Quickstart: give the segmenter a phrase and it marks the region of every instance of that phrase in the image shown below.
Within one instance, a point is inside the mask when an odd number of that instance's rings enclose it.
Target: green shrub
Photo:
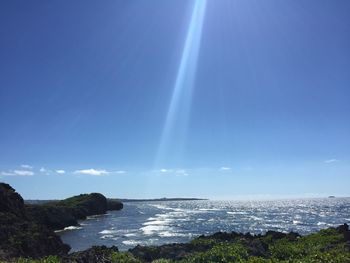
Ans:
[[[124,252],[112,252],[110,256],[111,261],[114,263],[140,263],[141,261],[137,259],[134,258],[130,253]]]

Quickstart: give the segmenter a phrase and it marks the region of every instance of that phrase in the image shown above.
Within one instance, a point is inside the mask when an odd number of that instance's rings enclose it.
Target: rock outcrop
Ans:
[[[51,255],[68,259],[67,254],[70,249],[70,247],[62,242],[59,236],[54,233],[54,230],[62,229],[67,226],[78,225],[78,220],[86,219],[87,216],[106,213],[108,209],[118,210],[123,207],[117,201],[107,202],[106,197],[98,193],[84,194],[58,201],[37,205],[29,204],[25,205],[22,197],[9,185],[4,183],[0,183],[0,260],[8,261],[13,258],[23,257],[30,258],[40,258]],[[73,254],[75,262],[98,262],[96,261],[84,261],[84,258],[98,258],[105,253],[112,253],[115,249],[104,249],[94,248],[83,253]]]
[[[59,256],[67,254],[70,249],[68,245],[64,244],[58,236],[54,232],[44,225],[31,221],[28,216],[26,211],[22,197],[9,185],[4,183],[0,183],[0,259],[4,260],[8,260],[14,257],[21,257],[19,256],[34,258],[38,258],[49,255],[57,255]]]
[[[38,222],[45,225],[51,229],[55,230],[59,230],[69,226],[74,226],[78,225],[78,220],[84,220],[87,216],[105,214],[109,210],[119,210],[123,208],[123,204],[115,200],[107,200],[106,197],[98,193],[92,193],[90,194],[83,194],[65,199],[64,200],[38,205],[30,204],[26,205],[29,217],[34,221]]]
[[[111,211],[115,210],[119,210],[123,209],[123,203],[118,200],[114,199],[107,199],[107,210]]]
[[[71,209],[64,207],[54,206],[56,205],[43,204],[45,205],[26,205],[26,208],[28,216],[31,220],[44,225],[53,230],[59,230],[69,226],[77,226],[78,224],[77,218],[72,214]]]
[[[118,248],[114,246],[110,247],[102,246],[94,246],[84,251],[75,252],[66,257],[63,257],[62,260],[63,263],[69,263],[73,262],[78,263],[92,263],[96,262],[100,263],[104,263],[121,262],[119,261],[112,260],[113,258],[113,252],[118,252]]]

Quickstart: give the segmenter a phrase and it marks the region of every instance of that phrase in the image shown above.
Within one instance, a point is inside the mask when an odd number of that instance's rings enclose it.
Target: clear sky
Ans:
[[[108,196],[135,198],[187,196],[217,198],[263,198],[307,196],[349,195],[350,159],[350,1],[346,0],[151,0],[108,0],[104,1],[82,0],[70,1],[52,0],[0,1],[0,180],[9,183],[26,198],[61,198],[85,192],[101,192]]]

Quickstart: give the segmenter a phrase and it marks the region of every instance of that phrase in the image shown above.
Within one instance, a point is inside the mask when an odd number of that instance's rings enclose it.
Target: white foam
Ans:
[[[108,214],[99,214],[101,215],[97,215],[87,216],[86,220],[88,220],[97,219],[105,216]]]
[[[246,215],[247,213],[248,212],[239,211],[235,211],[231,212],[233,211],[229,211],[225,213],[234,215],[238,214],[236,215]]]
[[[164,231],[169,229],[169,227],[161,225],[148,225],[139,229],[144,233],[142,234],[149,235],[153,235],[157,233],[158,232]]]
[[[130,237],[137,236],[137,234],[135,233],[128,233],[123,235],[126,237]]]
[[[200,208],[199,211],[222,211],[222,209],[212,208]]]
[[[121,242],[124,243],[122,244],[134,246],[138,244],[139,242],[135,240],[126,240]]]
[[[100,234],[107,235],[114,234],[115,234],[119,231],[113,230],[104,230],[100,232],[98,233]]]
[[[155,220],[143,223],[143,225],[166,225],[174,220],[169,219],[166,219],[164,220]]]
[[[256,221],[260,221],[264,219],[263,218],[255,216],[250,216],[250,218]]]
[[[297,220],[293,220],[293,225],[298,225],[302,224],[302,222]]]
[[[67,226],[69,227],[65,227],[64,230],[75,230],[82,229],[82,227],[80,226]]]

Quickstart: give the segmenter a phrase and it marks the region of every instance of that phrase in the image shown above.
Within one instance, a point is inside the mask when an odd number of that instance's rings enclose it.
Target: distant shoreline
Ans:
[[[198,198],[156,198],[154,199],[110,199],[113,200],[118,200],[122,202],[149,202],[166,201],[195,201],[208,200],[210,199]]]
[[[210,199],[200,198],[164,198],[144,199],[125,199],[111,198],[107,198],[108,200],[124,202],[152,202],[175,201],[195,201],[208,200]],[[23,201],[27,204],[42,204],[60,201],[61,200],[56,199],[48,200],[39,200],[28,199],[30,200],[25,200]]]

